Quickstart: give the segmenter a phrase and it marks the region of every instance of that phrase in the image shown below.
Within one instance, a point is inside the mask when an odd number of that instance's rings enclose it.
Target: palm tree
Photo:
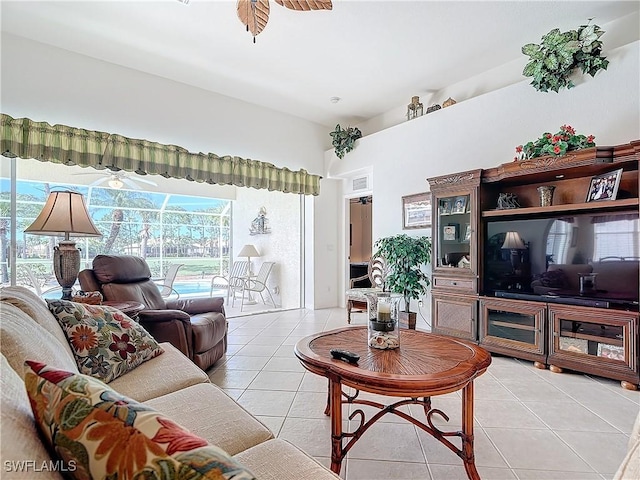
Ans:
[[[96,203],[112,208],[110,221],[111,225],[109,233],[102,249],[102,253],[107,254],[111,252],[120,233],[123,222],[125,218],[125,210],[135,209],[137,211],[142,208],[147,209],[158,208],[149,197],[148,195],[142,192],[105,188],[96,188],[93,192],[98,200]]]

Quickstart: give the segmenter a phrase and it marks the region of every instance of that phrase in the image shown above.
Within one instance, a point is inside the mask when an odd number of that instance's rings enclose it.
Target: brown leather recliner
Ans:
[[[227,349],[227,326],[223,297],[206,297],[188,298],[164,301],[156,283],[152,281],[149,266],[143,258],[123,255],[97,255],[93,261],[93,269],[85,269],[78,274],[81,287],[84,291],[101,291],[105,301],[133,301],[142,303],[147,307],[138,314],[138,321],[158,342],[169,342],[179,349],[204,371],[224,355]]]

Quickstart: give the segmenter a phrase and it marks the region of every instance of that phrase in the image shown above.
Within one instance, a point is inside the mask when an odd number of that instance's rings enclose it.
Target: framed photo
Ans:
[[[463,238],[463,242],[470,242],[471,238],[471,226],[468,222],[467,224],[465,224],[464,234]]]
[[[587,197],[585,202],[609,200],[615,200],[616,198],[623,169],[619,169],[614,171],[592,177]]]
[[[603,343],[598,343],[597,354],[598,356],[615,360],[625,361],[624,354],[624,347]]]
[[[440,200],[439,201],[439,211],[440,215],[449,215],[451,214],[452,206],[452,199],[450,198],[445,198]]]
[[[432,223],[432,198],[430,192],[424,192],[426,193],[421,193],[402,197],[403,221],[403,229],[417,229],[430,227]]]
[[[459,197],[455,197],[454,202],[452,208],[452,214],[456,214],[465,213],[466,211],[467,201],[467,197],[465,196],[457,196]]]
[[[449,224],[451,225],[447,225],[443,226],[443,241],[456,241],[458,236],[458,225],[456,224]]]

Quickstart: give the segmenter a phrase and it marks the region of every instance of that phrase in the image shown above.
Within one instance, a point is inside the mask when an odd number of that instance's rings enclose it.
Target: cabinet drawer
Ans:
[[[435,288],[440,288],[457,291],[475,291],[475,281],[472,279],[461,279],[451,278],[433,277],[433,284]]]

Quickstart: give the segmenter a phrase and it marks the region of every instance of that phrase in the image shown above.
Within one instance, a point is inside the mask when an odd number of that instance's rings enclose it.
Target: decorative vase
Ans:
[[[380,349],[394,349],[400,347],[399,321],[398,306],[401,295],[393,295],[387,292],[379,293],[366,293],[368,308],[368,345],[373,348]]]
[[[546,186],[541,186],[537,188],[540,198],[540,206],[551,206],[552,204],[553,194],[556,186],[550,185]]]

